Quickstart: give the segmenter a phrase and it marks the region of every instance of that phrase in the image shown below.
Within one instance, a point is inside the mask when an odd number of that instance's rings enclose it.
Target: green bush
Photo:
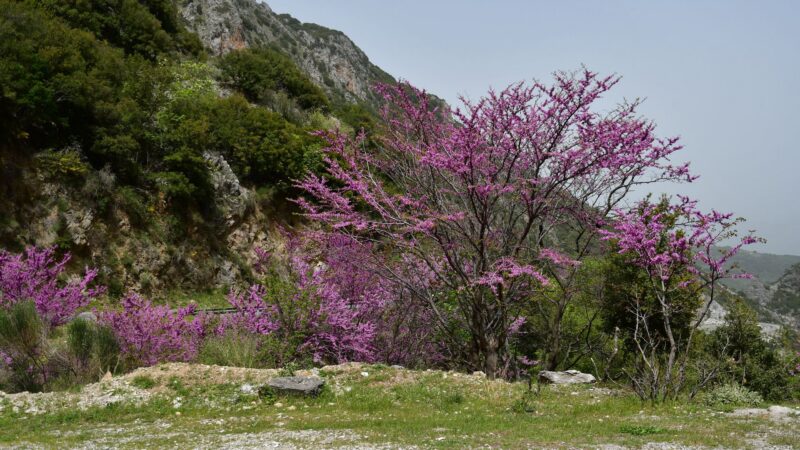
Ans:
[[[728,383],[716,387],[704,395],[703,401],[706,405],[715,407],[736,406],[756,406],[764,402],[760,394],[743,387],[735,383]]]
[[[790,358],[786,357],[776,341],[765,339],[762,335],[755,311],[740,299],[733,299],[729,304],[724,324],[713,332],[710,340],[711,352],[723,362],[723,377],[748,389],[757,392],[765,399],[771,401],[788,400],[797,394],[791,387],[793,379],[791,372],[794,367]]]
[[[57,348],[53,351],[48,364],[53,378],[46,387],[52,390],[66,388],[99,380],[107,372],[114,372],[119,369],[120,353],[118,344],[113,333],[109,328],[99,324],[93,320],[78,318],[69,323],[66,327],[66,345]]]
[[[41,391],[47,380],[48,371],[47,364],[48,353],[47,348],[47,327],[37,312],[33,302],[21,302],[13,305],[7,310],[0,309],[0,352],[7,358],[8,368],[6,379],[0,381],[12,391],[27,391],[36,392]]]
[[[140,375],[132,378],[131,384],[136,387],[142,389],[149,389],[153,387],[157,384],[155,380],[148,376],[144,375]]]
[[[286,56],[276,50],[268,48],[258,48],[241,50],[228,53],[219,62],[223,83],[240,92],[250,101],[256,103],[264,103],[268,98],[269,94],[281,91],[286,93],[304,109],[329,109],[329,102],[323,91],[317,86]]]

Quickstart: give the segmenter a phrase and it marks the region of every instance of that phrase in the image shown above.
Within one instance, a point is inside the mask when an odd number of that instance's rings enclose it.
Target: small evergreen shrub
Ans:
[[[755,406],[763,403],[763,399],[759,393],[747,389],[735,383],[729,383],[718,386],[706,394],[704,398],[704,403],[709,406],[717,407],[724,406]]]

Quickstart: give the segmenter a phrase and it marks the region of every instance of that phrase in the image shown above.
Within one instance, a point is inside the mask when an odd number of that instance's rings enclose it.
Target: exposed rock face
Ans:
[[[294,376],[290,377],[280,377],[271,379],[266,385],[277,391],[289,394],[312,395],[317,395],[324,384],[324,380],[317,377],[311,377]]]
[[[593,375],[580,372],[576,370],[568,370],[563,372],[553,371],[540,371],[538,378],[540,383],[551,384],[587,384],[597,382]]]
[[[275,14],[266,3],[250,0],[188,0],[181,8],[181,15],[189,29],[196,32],[211,52],[221,54],[237,49],[270,45],[278,48],[291,57],[295,63],[332,97],[352,102],[360,101],[375,105],[378,99],[370,89],[376,81],[392,81],[391,76],[370,62],[367,56],[344,33],[314,24],[304,24],[286,14]]]
[[[241,185],[237,177],[226,160],[219,154],[212,152],[204,152],[203,156],[210,168],[211,182],[215,192],[215,203],[225,221],[226,228],[230,228],[245,216],[251,197],[251,193]]]

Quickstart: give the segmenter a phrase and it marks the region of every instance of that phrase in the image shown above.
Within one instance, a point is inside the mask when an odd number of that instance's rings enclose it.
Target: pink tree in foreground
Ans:
[[[6,307],[21,301],[32,301],[41,317],[52,327],[62,324],[72,318],[78,309],[87,305],[94,298],[103,292],[103,287],[89,287],[97,274],[96,270],[87,268],[82,276],[69,281],[63,279],[66,266],[71,257],[68,253],[60,260],[55,257],[55,248],[46,248],[28,247],[23,254],[15,254],[0,250],[0,307]]]
[[[635,326],[632,338],[638,352],[640,366],[638,374],[630,374],[638,395],[655,401],[676,397],[685,386],[688,361],[694,334],[707,315],[718,291],[717,283],[723,278],[745,278],[749,275],[736,272],[730,260],[742,247],[760,241],[751,234],[740,237],[735,245],[719,250],[722,243],[737,239],[736,227],[742,219],[733,219],[732,215],[717,212],[703,213],[696,208],[696,203],[682,196],[678,204],[652,204],[645,200],[629,211],[620,211],[610,230],[602,231],[605,239],[611,241],[618,252],[645,274],[647,289],[656,301],[655,310],[637,301],[629,309],[635,316]],[[677,334],[677,318],[688,313],[692,318],[684,337]],[[699,312],[683,301],[687,297],[704,297]],[[659,335],[663,332],[666,337],[666,345],[662,345]],[[711,379],[698,380],[698,387]],[[652,329],[654,318],[659,330]]]
[[[657,139],[653,124],[636,116],[637,103],[623,105],[605,115],[592,110],[596,101],[619,81],[616,77],[601,78],[586,69],[578,74],[556,73],[553,86],[517,84],[472,103],[464,100],[464,110],[443,111],[433,108],[425,93],[407,85],[378,87],[388,103],[384,115],[387,133],[376,151],[362,149],[363,139],[337,134],[328,135],[327,166],[331,181],[311,174],[298,183],[311,198],[298,200],[308,216],[354,238],[387,246],[407,264],[405,268],[384,266],[383,276],[424,302],[456,354],[465,364],[493,376],[503,375],[509,363],[509,332],[524,302],[542,285],[551,282],[551,275],[540,270],[540,261],[568,261],[553,250],[557,229],[578,224],[582,252],[612,209],[637,185],[666,180],[691,180],[687,165],[672,166],[667,159],[678,149],[677,139]],[[469,340],[463,343],[463,329]]]

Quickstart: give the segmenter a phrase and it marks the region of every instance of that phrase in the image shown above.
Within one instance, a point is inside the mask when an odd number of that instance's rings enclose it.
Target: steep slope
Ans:
[[[773,294],[767,304],[767,308],[781,317],[783,321],[794,326],[796,328],[800,328],[800,264],[795,264],[787,270],[773,286]]]
[[[198,35],[210,52],[217,55],[247,47],[272,46],[290,56],[300,68],[308,74],[335,101],[362,102],[374,107],[378,105],[378,99],[370,88],[376,82],[391,82],[394,78],[370,62],[369,58],[344,33],[314,24],[300,22],[287,14],[275,14],[266,3],[250,0],[189,0],[182,4],[180,13],[188,28]]]
[[[737,265],[741,271],[751,274],[753,279],[729,279],[722,281],[726,287],[743,298],[756,310],[763,321],[788,325],[800,330],[800,256],[792,255],[779,255],[742,250],[730,262]]]

